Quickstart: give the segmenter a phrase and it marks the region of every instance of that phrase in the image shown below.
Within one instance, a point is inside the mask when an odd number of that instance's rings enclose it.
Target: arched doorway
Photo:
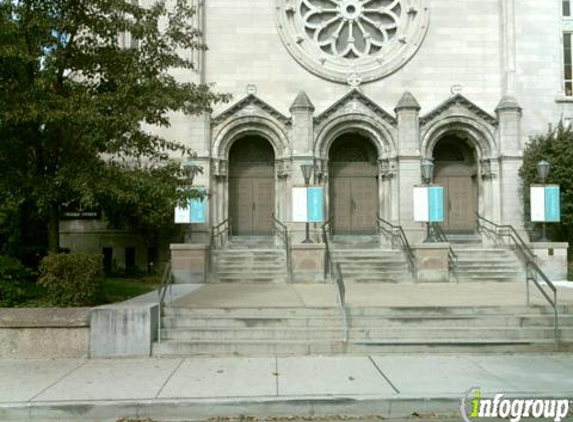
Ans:
[[[267,235],[272,234],[272,223],[271,216],[274,211],[275,197],[275,183],[274,152],[272,147],[267,140],[259,136],[247,136],[236,141],[232,146],[229,153],[229,213],[233,235]]]
[[[433,154],[435,165],[434,183],[444,187],[444,198],[445,204],[443,229],[451,233],[470,233],[476,230],[476,213],[478,209],[477,162],[475,151],[465,139],[458,135],[452,134],[445,136],[438,141],[434,149]]]
[[[334,141],[329,151],[330,197],[330,213],[333,217],[333,229],[335,234],[376,234],[378,206],[378,171],[376,163],[377,155],[375,146],[368,138],[356,133],[348,133],[341,136]]]

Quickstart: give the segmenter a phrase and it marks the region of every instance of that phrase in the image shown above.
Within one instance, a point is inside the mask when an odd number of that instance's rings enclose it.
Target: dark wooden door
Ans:
[[[475,226],[477,207],[476,189],[471,176],[463,176],[443,176],[436,179],[436,184],[444,187],[444,221],[442,225],[445,231],[454,232],[474,232]]]
[[[240,177],[229,178],[230,203],[229,212],[232,223],[232,230],[234,235],[267,235],[272,233],[272,222],[271,218],[274,206],[274,179],[262,178]]]
[[[336,234],[365,234],[374,233],[376,229],[377,200],[378,196],[377,187],[377,180],[373,177],[337,177],[333,179],[332,194],[331,193],[332,202],[331,206],[333,217],[333,229]]]

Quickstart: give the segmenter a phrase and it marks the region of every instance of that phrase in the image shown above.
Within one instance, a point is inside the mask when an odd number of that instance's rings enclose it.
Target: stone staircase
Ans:
[[[332,251],[332,257],[334,262],[341,265],[342,272],[345,283],[359,282],[362,283],[388,283],[411,282],[412,278],[407,265],[406,259],[400,250],[376,248],[368,249],[355,248],[351,249],[343,248],[336,246]]]
[[[344,352],[342,316],[340,308],[332,308],[186,308],[165,306],[162,321],[161,342],[154,342],[152,352],[153,356],[275,356],[323,354],[335,354]]]
[[[363,307],[351,308],[349,314],[349,340],[347,352],[352,353],[451,352],[470,352],[474,353],[501,352],[527,352],[571,350],[573,343],[573,313],[566,305],[561,305],[559,311],[559,333],[561,344],[558,349],[554,340],[554,326],[553,309],[549,306],[517,306],[503,307],[499,306],[449,307]]]
[[[241,236],[229,238],[226,248],[216,249],[213,256],[213,274],[210,281],[223,283],[244,282],[259,282],[270,283],[287,281],[286,251],[275,244],[275,238],[270,236]]]
[[[457,269],[454,274],[457,278],[457,282],[476,282],[489,281],[502,282],[525,281],[525,276],[523,266],[513,250],[504,248],[486,247],[479,244],[468,245],[464,246],[460,245],[452,244],[453,249],[458,257],[458,264]]]

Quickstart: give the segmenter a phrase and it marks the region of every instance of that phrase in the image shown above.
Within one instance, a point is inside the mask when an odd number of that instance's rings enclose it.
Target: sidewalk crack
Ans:
[[[381,369],[373,359],[370,355],[368,358],[374,366],[378,372],[386,381],[391,387],[395,392],[397,395],[401,394],[397,387],[393,384],[391,380],[385,375]]]
[[[155,396],[155,398],[159,398],[159,394],[160,395],[167,384],[182,365],[183,363],[186,359],[184,357],[179,363],[173,370],[167,378],[161,387],[158,392]]]
[[[89,363],[89,359],[86,359],[85,361],[76,367],[69,371],[57,380],[45,388],[28,400],[28,402],[32,402],[33,401],[48,390],[49,389],[53,387],[57,384],[62,381],[73,373]]]

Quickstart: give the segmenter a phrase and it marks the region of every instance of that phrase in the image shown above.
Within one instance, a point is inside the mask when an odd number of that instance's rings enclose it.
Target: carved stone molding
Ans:
[[[315,74],[326,79],[356,87],[363,83],[385,77],[403,66],[418,50],[427,32],[429,21],[428,0],[276,0],[277,25],[280,36],[289,53],[305,68]]]
[[[217,178],[223,178],[227,177],[228,173],[228,162],[227,160],[219,159],[213,159],[213,175]]]
[[[493,179],[497,178],[497,173],[493,167],[492,164],[491,160],[481,160],[480,163],[480,174],[482,179],[485,180],[493,180]]]
[[[285,158],[287,159],[278,160],[275,162],[277,170],[277,176],[280,178],[288,178],[292,173],[292,160],[289,158]]]
[[[396,176],[396,172],[395,163],[387,159],[379,159],[378,162],[379,170],[382,180],[390,180],[394,177]]]

